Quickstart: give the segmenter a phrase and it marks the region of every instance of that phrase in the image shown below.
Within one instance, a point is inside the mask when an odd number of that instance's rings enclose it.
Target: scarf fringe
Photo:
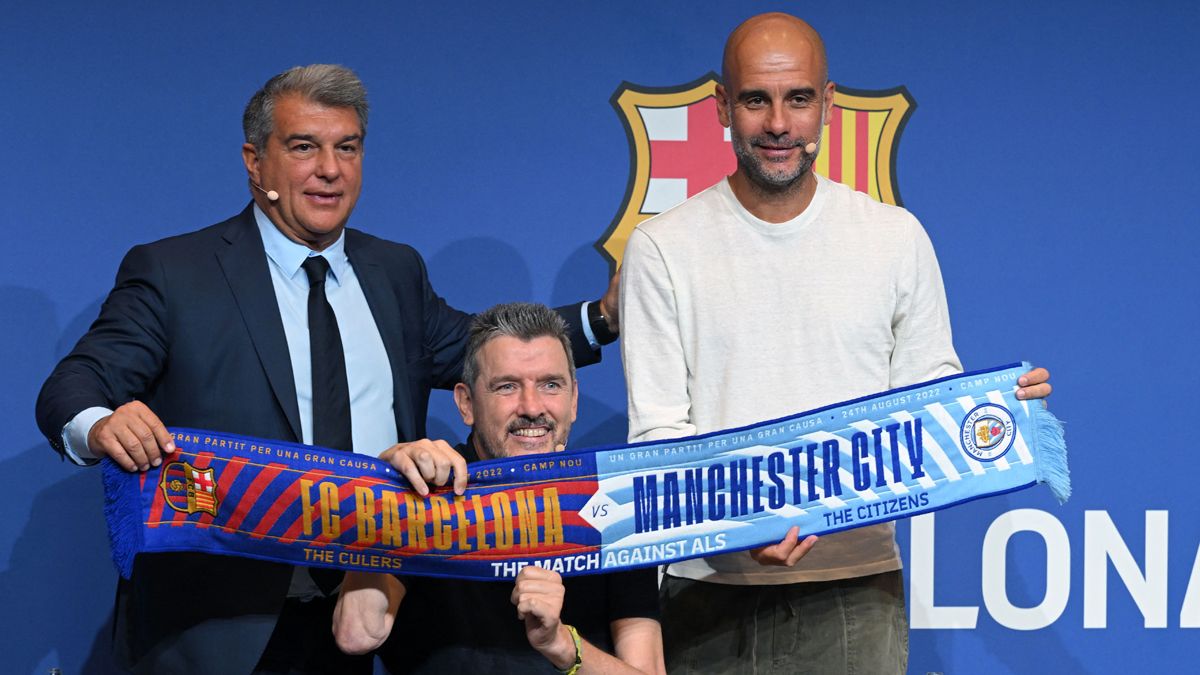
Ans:
[[[113,561],[122,577],[127,579],[131,576],[135,555],[143,548],[143,534],[141,521],[140,492],[136,487],[141,475],[129,473],[106,457],[102,468],[105,497],[104,512],[110,536]]]
[[[1071,494],[1071,488],[1065,441],[1064,424],[1045,407],[1044,402],[1034,401],[1030,403],[1036,438],[1036,445],[1038,452],[1036,465],[1038,481],[1046,485],[1061,504],[1066,502]]]

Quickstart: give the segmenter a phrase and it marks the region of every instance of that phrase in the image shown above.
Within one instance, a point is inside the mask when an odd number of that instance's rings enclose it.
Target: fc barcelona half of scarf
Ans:
[[[758,547],[779,541],[794,524],[805,534],[823,534],[907,517],[1044,483],[1062,501],[1070,491],[1062,427],[1040,402],[1015,399],[1016,380],[1028,367],[1016,364],[940,379],[741,428],[666,441],[508,458],[470,464],[469,488],[460,497],[443,487],[421,498],[391,466],[367,456],[199,430],[172,428],[177,449],[161,466],[144,473],[128,473],[109,460],[104,467],[106,510],[115,563],[127,578],[137,555],[185,550],[247,557],[315,567],[480,579],[509,579],[529,563],[570,575],[609,572]]]

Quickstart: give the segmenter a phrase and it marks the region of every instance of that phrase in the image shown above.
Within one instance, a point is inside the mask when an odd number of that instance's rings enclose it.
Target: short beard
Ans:
[[[534,417],[521,416],[505,427],[504,436],[496,439],[490,439],[482,434],[476,435],[482,447],[482,454],[487,456],[480,459],[494,459],[505,458],[510,456],[503,445],[508,433],[520,429],[541,426],[547,427],[547,436],[551,437],[552,441],[551,449],[566,441],[565,437],[561,440],[555,438],[555,434],[558,430],[559,426],[553,419],[545,415]]]
[[[805,152],[804,148],[809,142],[802,139],[794,142],[787,137],[775,138],[764,136],[756,136],[746,139],[731,132],[732,145],[737,159],[739,168],[755,188],[766,194],[784,194],[799,188],[803,184],[802,179],[811,169],[817,155]],[[772,171],[769,163],[765,163],[754,151],[755,145],[781,145],[792,145],[800,150],[801,157],[795,169],[791,171]]]

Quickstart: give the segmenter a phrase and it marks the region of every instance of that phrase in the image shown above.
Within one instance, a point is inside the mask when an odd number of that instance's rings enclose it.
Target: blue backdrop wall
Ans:
[[[511,298],[559,303],[600,295],[608,265],[594,247],[620,208],[630,170],[629,144],[609,98],[624,81],[647,86],[676,86],[719,68],[721,44],[733,25],[757,11],[783,8],[808,18],[826,37],[833,80],[861,90],[905,86],[918,104],[900,139],[895,169],[904,204],[924,222],[940,255],[960,356],[970,369],[1026,358],[1052,367],[1055,412],[1067,422],[1075,496],[1061,508],[1042,489],[1017,493],[902,523],[912,624],[912,673],[1162,672],[1191,659],[1200,618],[1199,510],[1189,489],[1200,472],[1196,438],[1197,232],[1197,51],[1192,40],[1200,15],[1196,3],[946,2],[761,5],[753,2],[329,4],[296,0],[285,3],[12,3],[0,23],[0,134],[8,156],[0,183],[0,216],[8,253],[0,277],[4,387],[0,391],[0,672],[106,672],[113,579],[102,516],[99,472],[61,463],[35,429],[31,408],[42,379],[92,321],[123,254],[131,245],[216,222],[238,211],[249,197],[239,155],[241,110],[250,94],[275,72],[299,63],[338,62],[356,68],[370,89],[372,111],[363,196],[350,224],[413,245],[426,256],[436,288],[455,305],[472,311]],[[623,381],[618,354],[610,351],[603,364],[583,372],[577,446],[619,441],[625,434]],[[459,439],[461,424],[444,397],[437,399],[430,432]]]

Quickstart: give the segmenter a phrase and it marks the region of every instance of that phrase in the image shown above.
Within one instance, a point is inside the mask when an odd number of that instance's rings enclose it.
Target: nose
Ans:
[[[517,413],[523,416],[533,418],[537,417],[545,412],[545,407],[542,401],[542,397],[536,386],[532,387],[523,387],[519,396]]]
[[[316,175],[320,178],[329,182],[335,181],[340,175],[340,165],[336,153],[336,148],[329,146],[324,146],[318,154],[316,165]]]
[[[783,101],[774,101],[771,106],[770,111],[765,121],[765,130],[773,135],[778,136],[785,134],[788,130],[788,121]]]

